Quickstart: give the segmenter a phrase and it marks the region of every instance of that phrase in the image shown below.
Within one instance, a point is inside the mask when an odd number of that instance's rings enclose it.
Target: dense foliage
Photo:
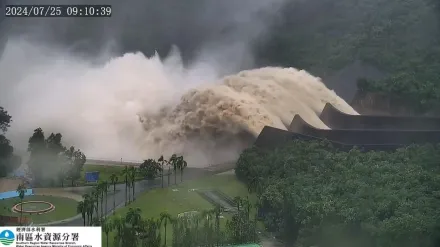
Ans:
[[[77,210],[82,216],[84,225],[94,225],[101,226],[106,239],[106,246],[123,247],[129,246],[133,247],[142,246],[154,247],[169,246],[175,247],[212,246],[223,246],[229,244],[253,243],[257,242],[257,224],[252,210],[253,206],[248,199],[237,197],[233,199],[236,209],[232,212],[227,212],[232,218],[226,222],[226,227],[221,227],[220,220],[226,212],[223,207],[217,206],[210,210],[188,212],[177,215],[171,215],[166,212],[161,213],[159,218],[142,218],[141,210],[132,208],[124,215],[115,215],[110,218],[107,205],[109,192],[116,193],[117,174],[113,174],[108,181],[100,181],[93,189],[83,196],[84,200],[78,203]],[[167,160],[161,156],[158,160],[148,159],[141,164],[139,168],[126,166],[122,173],[125,177],[126,206],[136,200],[134,184],[137,172],[143,175],[148,179],[152,179],[161,174],[163,181],[163,173],[160,173],[167,166],[176,171],[182,173],[186,166],[186,162],[182,156],[173,155]],[[115,197],[113,197],[113,214],[116,208]],[[109,238],[113,233],[113,245],[109,244]],[[171,243],[166,241],[172,233]],[[172,185],[168,180],[167,186]]]
[[[59,133],[56,134],[52,133],[46,138],[42,128],[37,128],[29,139],[28,150],[30,153],[30,158],[28,164],[32,174],[35,183],[42,185],[55,185],[61,183],[62,187],[65,180],[70,180],[72,184],[80,178],[82,168],[86,161],[86,157],[80,150],[76,150],[75,147],[66,148],[62,143],[62,135]]]
[[[20,157],[13,155],[14,150],[10,143],[10,141],[6,138],[5,134],[11,122],[11,117],[6,110],[2,107],[0,107],[0,177],[5,177],[22,163]]]
[[[324,0],[312,0],[308,1],[290,1],[278,23],[273,27],[268,39],[261,43],[259,50],[259,58],[266,64],[276,64],[286,66],[292,66],[308,70],[315,74],[325,77],[329,73],[340,69],[356,60],[361,60],[376,67],[389,76],[379,81],[368,81],[362,84],[362,90],[384,92],[402,95],[414,102],[415,106],[422,108],[432,107],[432,103],[440,102],[439,74],[440,66],[440,2],[436,0],[344,0],[340,1]]]
[[[267,151],[251,148],[245,151],[239,159],[236,170],[237,177],[248,184],[249,190],[257,192],[259,199],[259,213],[267,228],[275,233],[290,246],[310,246],[327,247],[340,246],[397,247],[438,246],[440,238],[440,215],[437,209],[440,202],[440,146],[412,146],[389,153],[385,152],[373,152],[363,153],[355,149],[349,152],[339,152],[324,142],[314,142],[294,141],[286,147],[273,151]]]
[[[172,216],[165,212],[160,215],[157,219],[153,218],[146,219],[142,218],[140,209],[136,209],[130,208],[125,216],[117,216],[110,218],[97,219],[90,224],[95,225],[101,225],[106,239],[106,246],[109,247],[109,233],[114,232],[113,247],[125,246],[138,247],[136,246],[155,247],[167,246],[178,247],[192,247],[196,246],[215,247],[253,242],[257,242],[257,236],[255,220],[248,217],[245,207],[241,207],[239,211],[235,212],[232,220],[228,220],[226,229],[220,227],[220,223],[223,212],[222,208],[218,206],[213,209],[201,212],[196,212],[190,215]],[[167,234],[172,234],[172,242],[167,244]],[[249,201],[238,198],[242,205]],[[166,226],[171,226],[171,232],[166,232],[170,230]]]

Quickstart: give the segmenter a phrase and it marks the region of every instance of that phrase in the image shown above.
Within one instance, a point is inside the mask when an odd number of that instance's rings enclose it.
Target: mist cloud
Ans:
[[[315,116],[324,102],[338,103],[345,110],[351,112],[351,108],[325,87],[320,80],[304,72],[291,69],[270,68],[241,73],[221,79],[226,74],[233,74],[244,68],[253,68],[252,43],[263,38],[284,1],[280,0],[202,1],[113,1],[113,18],[78,19],[8,19],[4,25],[7,41],[0,63],[0,104],[10,112],[15,121],[7,135],[18,150],[26,151],[27,140],[35,128],[40,127],[47,132],[61,132],[64,136],[66,144],[81,148],[89,157],[112,159],[137,159],[150,158],[168,152],[192,153],[189,159],[191,165],[201,165],[235,157],[243,147],[242,136],[254,136],[265,124],[283,128],[285,122],[296,113],[306,115],[306,119],[321,127]],[[28,3],[23,0],[14,3]]]

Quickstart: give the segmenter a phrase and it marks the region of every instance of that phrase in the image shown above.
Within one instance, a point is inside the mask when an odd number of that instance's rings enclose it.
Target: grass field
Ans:
[[[46,196],[26,196],[23,201],[46,201],[51,203],[55,206],[55,210],[45,214],[38,215],[32,214],[34,215],[24,213],[23,216],[30,217],[35,224],[44,223],[66,219],[77,215],[76,207],[77,207],[78,202],[72,199],[62,197]],[[19,217],[21,215],[19,213],[15,213],[11,211],[12,207],[16,204],[20,202],[20,198],[12,198],[10,199],[6,199],[0,200],[0,215],[9,216],[15,216]]]
[[[106,181],[106,180],[110,182],[110,177],[113,173],[114,174],[118,175],[118,183],[123,183],[125,178],[126,177],[122,175],[122,172],[125,167],[126,166],[112,165],[103,165],[85,164],[81,173],[81,177],[78,181],[79,185],[84,185],[85,183],[85,172],[93,172],[97,171],[100,173],[99,176],[99,180],[102,181]],[[137,176],[137,180],[140,180],[144,178],[140,175],[140,174]]]
[[[194,189],[215,189],[221,191],[232,198],[236,196],[245,197],[249,195],[245,185],[240,182],[236,179],[235,174],[225,174],[223,175],[215,175],[197,180],[185,182],[175,187],[152,190],[147,192],[140,196],[131,204],[124,208],[117,210],[116,214],[124,216],[130,207],[133,208],[140,208],[142,211],[142,218],[158,218],[161,212],[167,212],[174,217],[181,213],[189,211],[200,211],[214,208],[211,204],[200,196],[196,191],[191,191]],[[171,226],[168,225],[167,243],[171,243],[172,236],[171,233]],[[109,234],[109,246],[113,246],[113,234]],[[103,234],[103,246],[105,246],[105,234]],[[227,216],[225,216],[225,220],[223,220],[222,225],[226,223]],[[255,200],[251,196],[250,200]]]

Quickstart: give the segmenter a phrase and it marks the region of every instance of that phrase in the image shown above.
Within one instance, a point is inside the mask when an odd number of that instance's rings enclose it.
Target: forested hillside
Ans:
[[[440,101],[440,84],[439,80],[440,62],[440,1],[436,0],[344,0],[340,1],[324,0],[311,0],[309,1],[292,1],[284,11],[283,16],[275,26],[269,39],[261,43],[259,50],[259,59],[265,63],[302,68],[309,70],[313,73],[324,76],[347,65],[356,60],[361,60],[387,73],[388,77],[379,81],[363,81],[359,84],[361,90],[391,93],[401,95],[412,101],[416,107],[424,109],[428,106],[438,105]]]
[[[323,142],[294,141],[288,145],[277,150],[269,151],[253,148],[246,150],[237,162],[236,174],[238,178],[246,183],[250,191],[256,192],[259,199],[258,206],[261,218],[268,230],[274,233],[289,246],[304,247],[344,247],[348,246],[369,247],[434,247],[440,244],[440,215],[438,211],[440,184],[438,173],[440,168],[438,164],[440,147],[427,145],[407,147],[393,152],[373,152],[363,153],[355,149],[348,152],[340,152]]]

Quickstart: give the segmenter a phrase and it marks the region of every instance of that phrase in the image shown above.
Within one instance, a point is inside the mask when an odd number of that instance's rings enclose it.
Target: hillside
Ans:
[[[283,16],[276,25],[272,28],[273,32],[268,39],[260,43],[258,50],[260,63],[296,67],[306,69],[324,78],[330,77],[356,61],[360,61],[374,67],[387,76],[377,80],[360,80],[360,90],[370,92],[382,92],[402,96],[409,100],[418,110],[424,110],[438,104],[440,100],[439,78],[440,64],[440,2],[436,0],[347,0],[340,1],[321,0],[295,1],[289,4],[284,10]],[[369,77],[361,74],[357,77]]]

